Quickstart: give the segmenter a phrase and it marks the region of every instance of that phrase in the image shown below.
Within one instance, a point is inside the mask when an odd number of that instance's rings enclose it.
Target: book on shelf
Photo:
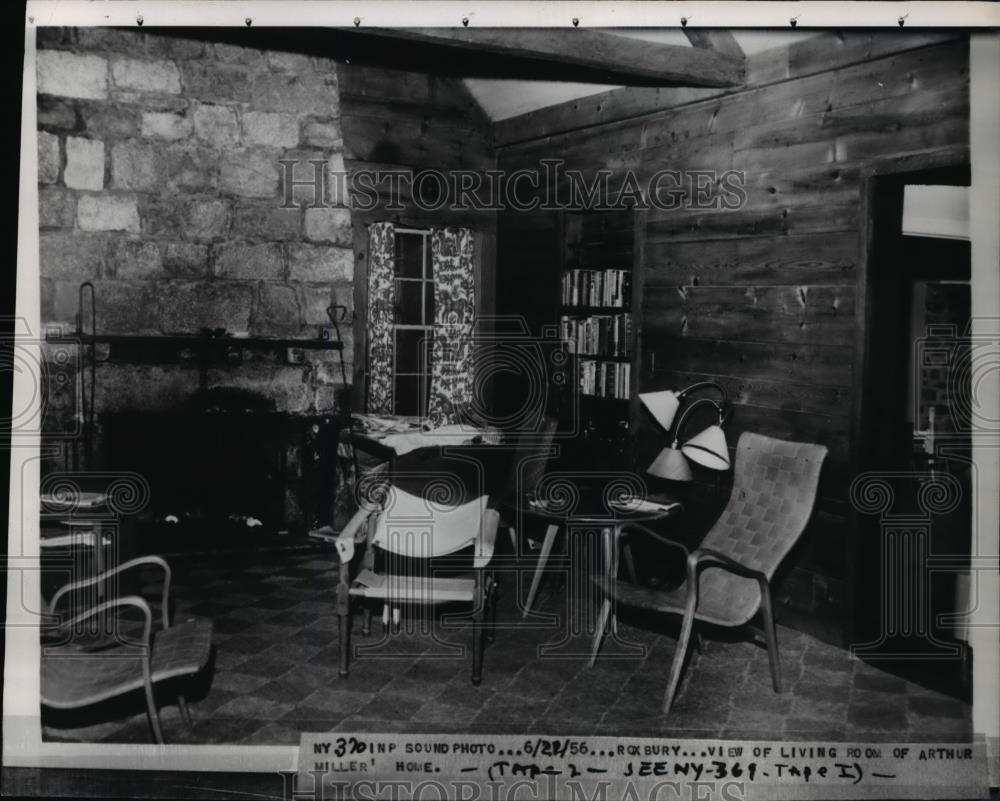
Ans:
[[[630,398],[630,386],[631,364],[627,362],[614,362],[589,359],[579,361],[579,389],[582,394],[602,398],[626,399]]]
[[[631,279],[630,271],[618,269],[571,269],[562,274],[561,303],[566,306],[626,308],[630,305]]]
[[[563,314],[560,321],[562,338],[567,344],[568,351],[573,354],[599,356],[614,358],[626,358],[631,355],[632,315],[628,312],[619,314],[596,315],[580,318]]]

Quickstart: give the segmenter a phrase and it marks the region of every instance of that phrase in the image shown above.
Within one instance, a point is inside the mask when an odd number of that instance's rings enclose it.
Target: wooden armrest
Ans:
[[[678,549],[684,554],[684,558],[687,559],[689,555],[688,548],[681,543],[671,539],[638,523],[623,522],[616,526],[615,533],[616,539],[627,534],[629,531],[636,530],[651,537],[664,545]]]
[[[139,596],[131,595],[105,601],[66,621],[59,624],[56,629],[69,629],[83,621],[112,609],[123,607],[132,607],[137,608],[143,613],[144,619],[142,642],[148,659],[152,624],[152,612],[147,602]],[[47,647],[53,647],[55,643],[46,643]]]
[[[496,537],[499,525],[500,516],[498,510],[487,508],[483,514],[481,522],[479,536],[476,542],[476,550],[474,558],[474,568],[478,569],[486,566],[491,559],[494,551]]]
[[[700,548],[692,552],[688,557],[688,580],[697,582],[697,573],[706,566],[715,566],[720,567],[740,576],[757,580],[765,589],[768,584],[768,576],[761,571],[755,570],[745,566],[728,556],[712,549]]]
[[[161,601],[161,613],[163,628],[169,628],[169,595],[172,573],[169,564],[159,556],[149,555],[132,559],[90,578],[79,580],[63,586],[55,592],[50,603],[50,609],[54,612],[60,598],[69,593],[104,582],[116,575],[136,567],[148,565],[154,565],[159,567],[164,571],[163,587]]]

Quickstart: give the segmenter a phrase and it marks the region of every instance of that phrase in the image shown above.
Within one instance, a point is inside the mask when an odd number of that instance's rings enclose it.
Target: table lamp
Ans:
[[[663,449],[645,471],[651,475],[674,481],[691,481],[693,477],[688,460],[708,468],[721,471],[729,469],[730,465],[728,447],[722,426],[726,415],[726,395],[723,388],[712,382],[699,382],[678,392],[670,390],[640,394],[640,400],[653,416],[668,433],[672,428],[676,414],[686,396],[694,391],[710,387],[718,391],[722,397],[721,403],[709,398],[698,398],[685,407],[675,427],[672,445]],[[685,422],[694,410],[705,405],[712,405],[718,412],[718,423],[709,426],[679,446]]]

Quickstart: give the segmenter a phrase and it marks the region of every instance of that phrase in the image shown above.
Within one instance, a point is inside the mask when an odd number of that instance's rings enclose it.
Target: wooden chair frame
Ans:
[[[351,596],[359,594],[352,585],[351,567],[358,544],[364,546],[363,569],[374,569],[374,551],[373,542],[378,516],[383,510],[378,504],[360,508],[337,537],[321,537],[333,540],[337,550],[339,561],[336,601],[338,624],[339,677],[349,677],[351,613]],[[481,682],[483,651],[486,641],[491,643],[495,640],[496,583],[492,574],[487,568],[492,557],[499,521],[498,510],[486,508],[481,520],[473,566],[474,576],[470,600],[473,604],[473,648],[472,683],[477,686]],[[371,625],[371,609],[366,607],[362,633],[369,634]],[[423,604],[427,601],[414,597],[408,597],[399,599]]]
[[[161,722],[155,700],[154,685],[156,681],[153,659],[155,644],[153,628],[153,613],[147,601],[138,595],[127,595],[103,601],[70,619],[46,627],[45,631],[49,636],[58,635],[85,621],[113,610],[132,607],[139,610],[143,616],[142,637],[138,640],[125,640],[103,645],[109,652],[120,646],[135,647],[141,650],[142,688],[144,692],[147,717],[155,742],[164,745]],[[54,593],[48,606],[51,613],[55,613],[60,598],[95,585],[101,590],[112,577],[137,567],[156,566],[163,570],[163,584],[161,596],[161,632],[171,629],[169,607],[172,572],[168,563],[161,557],[150,555],[132,559],[98,575],[64,585]],[[66,709],[89,705],[90,701],[77,704],[46,697],[46,689],[43,682],[41,697],[42,703],[53,708]],[[181,716],[188,728],[194,727],[184,695],[178,692],[177,699]],[[43,644],[42,660],[46,658],[46,648],[59,648],[62,642]],[[131,692],[133,688],[130,684],[118,692],[108,693],[107,697]],[[166,675],[163,680],[175,677]]]

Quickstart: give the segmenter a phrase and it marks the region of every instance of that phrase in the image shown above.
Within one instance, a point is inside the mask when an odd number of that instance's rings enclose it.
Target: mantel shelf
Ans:
[[[626,314],[631,313],[631,307],[613,306],[588,306],[582,305],[562,304],[560,308],[562,315],[572,317],[601,316],[612,316],[618,314]]]
[[[57,344],[105,344],[117,346],[157,348],[170,347],[200,349],[237,349],[241,348],[260,349],[274,349],[343,350],[343,342],[338,340],[294,338],[229,337],[212,337],[194,334],[158,335],[136,335],[90,334],[80,333],[67,335],[46,335],[46,342]]]

